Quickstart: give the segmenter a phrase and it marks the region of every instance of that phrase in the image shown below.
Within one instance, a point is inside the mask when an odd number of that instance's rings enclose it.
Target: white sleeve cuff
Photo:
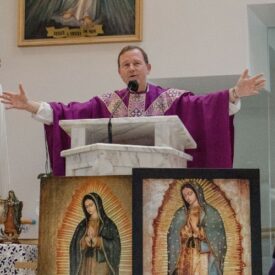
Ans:
[[[239,99],[234,103],[229,102],[229,115],[232,116],[230,115],[235,115],[241,108],[241,100]]]
[[[51,107],[48,103],[44,102],[41,102],[38,110],[36,114],[32,114],[32,117],[36,120],[41,122],[47,125],[51,125],[53,122],[53,112]]]

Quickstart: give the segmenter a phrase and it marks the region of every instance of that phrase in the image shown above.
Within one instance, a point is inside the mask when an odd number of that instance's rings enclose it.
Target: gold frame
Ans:
[[[64,45],[81,44],[104,43],[127,42],[138,42],[142,40],[142,16],[143,0],[135,0],[135,33],[130,35],[111,35],[89,36],[76,36],[72,38],[68,37],[69,38],[48,38],[26,39],[25,36],[25,4],[26,0],[19,0],[18,13],[19,14],[18,19],[18,25],[17,44],[19,47],[36,46]]]

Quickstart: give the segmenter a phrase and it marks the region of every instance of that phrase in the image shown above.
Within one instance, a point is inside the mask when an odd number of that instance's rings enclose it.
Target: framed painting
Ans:
[[[114,42],[142,41],[142,0],[111,0],[107,1],[99,0],[67,0],[63,1],[47,0],[19,0],[19,9],[18,46],[32,46],[53,45],[76,44],[101,43]]]
[[[101,177],[56,177],[42,178],[41,183],[39,229],[38,268],[38,274],[42,275],[63,274],[132,274],[132,181],[130,176],[105,176]]]
[[[133,169],[133,191],[137,199],[133,200],[135,234],[134,239],[134,251],[133,258],[134,274],[138,275],[143,274],[171,275],[182,274],[222,274],[227,275],[234,274],[251,274],[255,275],[262,274],[260,204],[259,171],[255,169],[213,169]]]

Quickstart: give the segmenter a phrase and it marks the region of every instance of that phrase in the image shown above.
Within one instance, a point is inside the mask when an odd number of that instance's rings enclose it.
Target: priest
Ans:
[[[70,148],[70,138],[59,126],[59,120],[70,119],[106,118],[117,117],[157,116],[164,115],[177,115],[185,125],[197,144],[197,149],[185,151],[193,156],[193,161],[188,163],[188,167],[205,168],[232,168],[233,164],[234,142],[234,134],[233,119],[234,115],[240,108],[240,98],[258,94],[265,84],[265,80],[261,74],[250,77],[246,68],[243,72],[234,87],[204,95],[195,95],[190,91],[161,87],[148,83],[147,78],[151,70],[151,65],[145,51],[137,46],[125,46],[118,55],[118,72],[126,86],[126,88],[94,97],[84,103],[74,102],[67,104],[56,102],[37,102],[29,100],[21,84],[18,93],[7,91],[0,95],[0,99],[8,109],[14,108],[25,110],[32,113],[35,119],[42,121],[45,125],[48,146],[52,170],[54,175],[65,175],[65,161],[60,155],[61,151]],[[129,83],[137,83],[133,89]]]

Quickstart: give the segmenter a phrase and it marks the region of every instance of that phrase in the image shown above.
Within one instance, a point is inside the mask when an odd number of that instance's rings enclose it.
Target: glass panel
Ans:
[[[261,211],[262,233],[263,274],[268,274],[272,261],[272,255],[275,243],[275,218],[274,214],[275,204],[275,93],[275,42],[269,49],[270,76],[271,92],[262,92],[259,96],[243,99],[241,111],[236,115],[235,122],[235,153],[234,168],[260,168],[261,195]],[[269,41],[275,41],[275,29],[272,27],[272,31],[268,31],[269,37]]]

